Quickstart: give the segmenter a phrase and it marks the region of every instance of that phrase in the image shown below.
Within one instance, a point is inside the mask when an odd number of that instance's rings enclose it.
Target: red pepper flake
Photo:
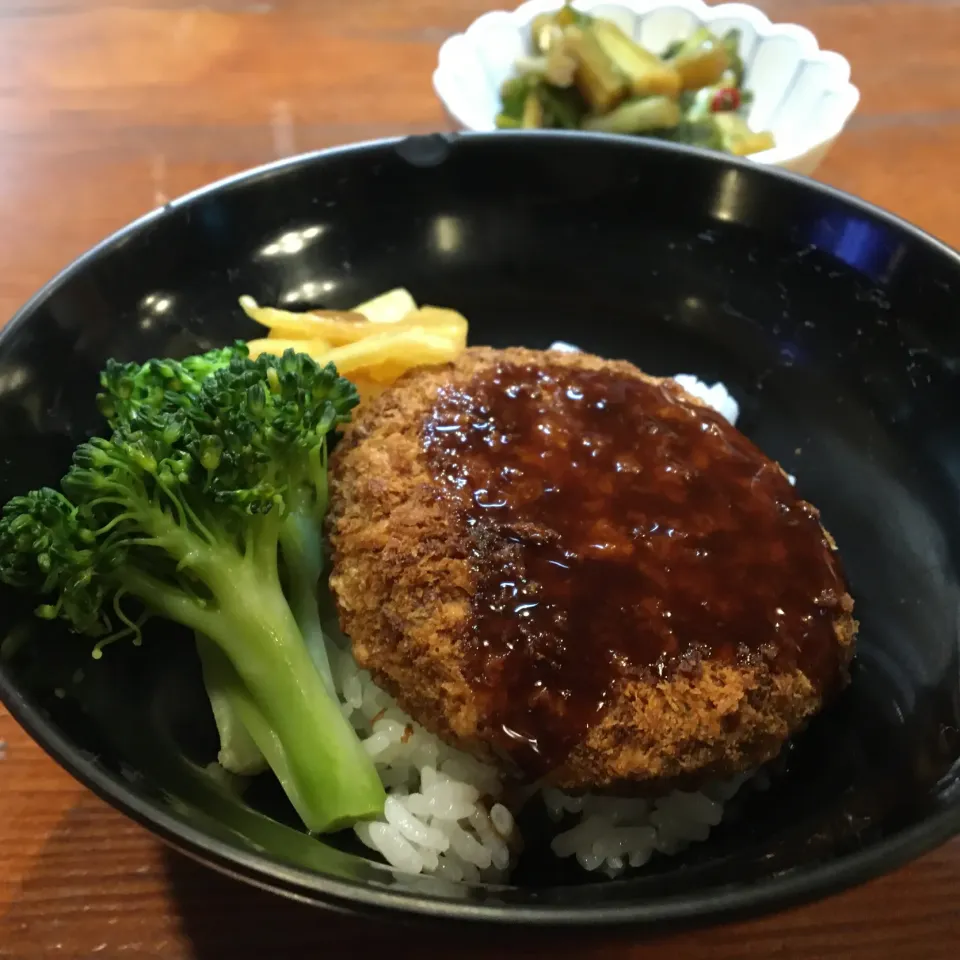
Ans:
[[[729,88],[723,88],[717,91],[711,100],[710,107],[711,112],[725,112],[735,110],[739,108],[741,104],[741,97],[739,89],[733,87]]]
[[[375,724],[385,715],[387,708],[384,708],[376,714],[371,720],[371,725]]]
[[[408,724],[405,729],[401,737],[401,743],[406,744],[414,732],[413,726]]]

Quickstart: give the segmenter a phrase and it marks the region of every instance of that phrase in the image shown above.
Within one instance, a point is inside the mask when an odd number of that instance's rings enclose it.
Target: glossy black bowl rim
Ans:
[[[183,821],[161,805],[135,794],[121,777],[101,767],[68,742],[37,706],[26,700],[0,665],[0,699],[19,723],[50,756],[91,791],[183,853],[224,874],[293,899],[345,910],[412,915],[436,920],[484,922],[497,925],[560,926],[610,926],[693,922],[754,913],[814,900],[886,873],[937,847],[960,832],[960,799],[918,824],[860,850],[819,865],[792,869],[760,882],[738,883],[649,902],[598,905],[486,903],[438,899],[431,896],[337,878],[287,864],[264,854],[247,851],[210,836]],[[822,194],[867,217],[877,219],[951,261],[960,274],[960,254],[917,227],[882,209],[836,189],[791,172],[675,144],[613,135],[544,131],[503,131],[492,133],[457,133],[375,140],[301,154],[247,170],[192,191],[135,220],[91,248],[44,285],[0,331],[0,346],[59,287],[152,223],[217,192],[267,179],[288,169],[322,163],[329,158],[381,152],[404,145],[432,144],[443,150],[461,143],[486,142],[545,141],[560,150],[566,141],[588,140],[600,150],[610,148],[678,154],[794,184],[797,189]]]

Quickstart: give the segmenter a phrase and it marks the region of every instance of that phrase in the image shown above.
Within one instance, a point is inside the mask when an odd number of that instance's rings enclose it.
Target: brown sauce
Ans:
[[[819,525],[816,510],[799,499],[777,466],[719,415],[687,401],[674,385],[656,385],[606,371],[504,364],[463,386],[443,389],[423,426],[423,445],[435,477],[457,504],[465,522],[476,581],[467,666],[495,740],[528,772],[542,773],[557,767],[603,712],[623,677],[655,682],[707,659],[732,664],[765,661],[775,669],[801,669],[820,690],[834,682],[840,669],[833,623],[846,588],[838,562]]]

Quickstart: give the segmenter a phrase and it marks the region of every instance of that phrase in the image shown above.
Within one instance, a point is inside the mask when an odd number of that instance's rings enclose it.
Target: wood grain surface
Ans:
[[[294,152],[373,137],[446,128],[429,81],[441,40],[496,4],[485,0],[275,0],[271,2],[160,0],[0,0],[0,323],[45,280],[98,239],[166,199],[238,170]],[[292,956],[441,956],[610,957],[741,958],[956,958],[960,949],[960,839],[883,879],[823,902],[764,919],[645,940],[635,936],[434,938],[347,919],[280,900],[225,879],[172,852],[86,791],[54,765],[0,708],[0,943],[2,958],[276,958]],[[952,245],[960,245],[960,13],[954,0],[759,0],[772,18],[804,23],[824,44],[849,56],[863,105],[819,174],[826,181],[899,213]]]

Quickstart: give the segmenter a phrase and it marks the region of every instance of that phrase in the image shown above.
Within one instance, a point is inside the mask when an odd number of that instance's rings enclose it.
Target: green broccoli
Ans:
[[[325,564],[321,528],[327,507],[326,470],[326,444],[299,460],[289,481],[281,539],[282,575],[285,591],[308,649],[330,692],[336,692],[325,640],[317,609],[317,586]],[[112,427],[132,426],[166,408],[191,404],[208,376],[229,366],[232,359],[248,357],[246,345],[239,342],[230,347],[216,349],[184,360],[154,359],[142,364],[109,361],[100,378],[102,391],[98,396],[98,406]],[[203,673],[221,741],[220,763],[233,773],[252,774],[266,768],[266,760],[251,742],[232,707],[234,698],[218,681],[225,674],[211,666],[208,645],[198,644]],[[300,377],[299,360],[282,358],[279,365],[290,364],[289,374]],[[309,366],[314,362],[303,357]]]
[[[183,406],[198,392],[203,381],[210,374],[227,366],[234,357],[247,358],[248,350],[244,343],[238,342],[231,346],[217,349],[181,360],[163,359],[152,359],[141,365],[133,362],[123,363],[110,359],[100,377],[103,392],[97,395],[98,407],[113,428],[120,423],[134,424],[141,413],[154,411],[170,404]]]
[[[288,546],[308,518],[320,517],[326,501],[326,439],[357,402],[356,389],[334,370],[293,352],[251,360],[235,347],[226,365],[210,371],[186,391],[167,387],[176,400],[140,404],[135,416],[114,416],[116,427],[111,438],[95,438],[79,446],[59,492],[45,488],[9,501],[0,520],[0,580],[45,595],[39,616],[64,619],[75,631],[98,638],[94,654],[124,635],[138,640],[147,613],[159,614],[198,633],[205,671],[228,696],[238,719],[277,775],[309,831],[324,832],[380,813],[385,795],[377,773],[311,655],[295,616],[296,590],[289,600],[281,579],[281,551],[289,568]],[[126,610],[128,595],[141,603],[145,612],[136,616]],[[171,366],[171,382],[183,383],[180,369]],[[135,370],[130,382],[139,389]]]

